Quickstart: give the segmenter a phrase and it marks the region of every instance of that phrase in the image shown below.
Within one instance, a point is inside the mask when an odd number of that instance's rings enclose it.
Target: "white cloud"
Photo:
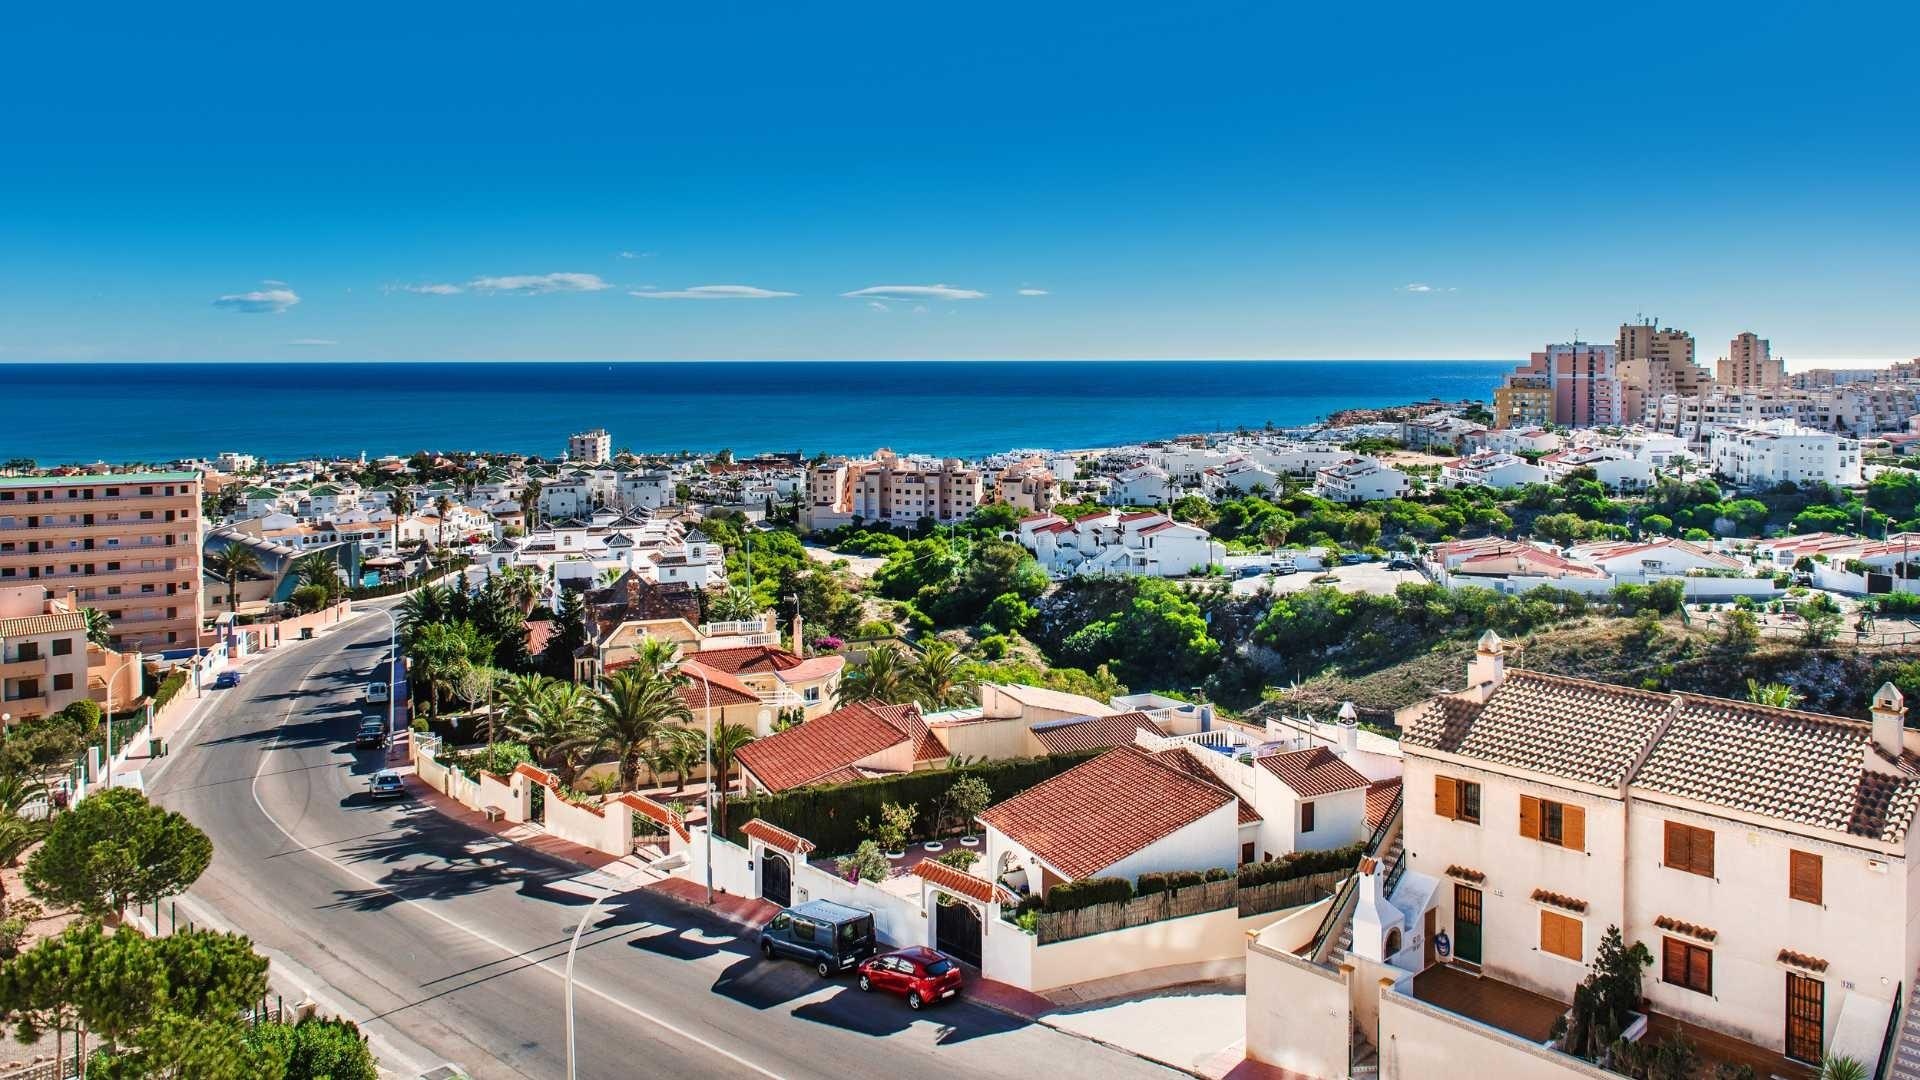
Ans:
[[[1045,296],[1050,295],[1049,290],[1029,287],[1017,290],[1017,294],[1021,296],[1032,297]]]
[[[261,284],[271,287],[286,287],[288,283],[277,279],[264,279]]]
[[[792,297],[795,293],[771,290],[747,285],[703,285],[680,290],[659,291],[653,289],[630,291],[631,296],[649,299],[726,300],[731,299],[762,299]]]
[[[1445,292],[1450,293],[1458,290],[1452,287],[1438,287],[1423,283],[1411,283],[1400,287],[1399,291],[1420,294]]]
[[[338,341],[329,339],[311,338],[297,338],[287,342],[287,346],[302,347],[325,347],[339,345]]]
[[[890,285],[874,286],[841,294],[850,298],[875,298],[885,300],[906,300],[910,301],[929,300],[970,300],[984,298],[987,294],[980,291],[938,284],[934,285]]]
[[[867,302],[870,309],[885,312],[891,310],[887,304],[876,300]]]
[[[604,290],[613,287],[595,274],[562,272],[536,275],[515,275],[477,278],[468,284],[473,290],[483,292],[502,292],[532,295],[562,292],[588,292]]]
[[[213,303],[214,307],[245,314],[281,314],[301,301],[298,295],[290,288],[282,285],[243,293],[230,294],[219,297]]]
[[[392,287],[405,292],[429,295],[451,295],[458,294],[464,291],[461,285],[449,283],[422,283],[418,284],[404,284]]]
[[[650,251],[639,252],[624,250],[619,252],[617,257],[624,260],[641,259],[654,257],[657,253]]]

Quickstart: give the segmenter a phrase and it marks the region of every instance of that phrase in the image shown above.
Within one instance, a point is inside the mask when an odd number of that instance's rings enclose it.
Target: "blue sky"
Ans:
[[[1920,20],[1912,5],[1732,5],[1329,5],[1217,4],[728,5],[36,5],[9,12],[0,104],[0,359],[688,359],[1170,357],[1502,357],[1574,334],[1609,339],[1617,322],[1643,312],[1695,331],[1706,359],[1749,327],[1793,360],[1920,356]]]

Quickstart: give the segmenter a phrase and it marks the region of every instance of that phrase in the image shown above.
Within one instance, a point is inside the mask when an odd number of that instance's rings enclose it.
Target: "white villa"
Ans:
[[[1070,521],[1053,514],[1034,515],[1020,521],[1017,538],[1051,574],[1061,577],[1073,575],[1144,575],[1162,577],[1183,577],[1225,560],[1225,547],[1199,527],[1175,521],[1160,512],[1115,513],[1111,511]]]

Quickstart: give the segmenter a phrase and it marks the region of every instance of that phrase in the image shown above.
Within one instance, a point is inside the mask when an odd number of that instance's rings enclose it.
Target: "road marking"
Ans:
[[[406,897],[348,865],[304,845],[266,809],[258,791],[258,782],[273,752],[279,748],[279,735],[290,719],[294,706],[313,672],[327,661],[323,659],[317,661],[304,672],[276,728],[274,738],[263,754],[251,786],[252,797],[262,816],[299,849],[326,862],[342,872],[449,926],[498,949],[512,957],[531,960],[525,953],[413,899]],[[575,987],[625,1011],[771,1080],[783,1080],[779,1075],[723,1047],[575,977]],[[546,960],[532,960],[530,966],[562,981],[565,973],[550,968]]]

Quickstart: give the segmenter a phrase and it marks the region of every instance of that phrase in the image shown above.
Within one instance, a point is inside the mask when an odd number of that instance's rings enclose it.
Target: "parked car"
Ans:
[[[1284,563],[1275,563],[1271,568],[1271,573],[1280,576],[1284,576],[1291,575],[1298,572],[1297,566],[1291,562]]]
[[[236,670],[224,670],[217,675],[212,685],[217,689],[235,688],[241,682],[241,673]]]
[[[779,912],[759,933],[759,948],[765,958],[792,957],[812,964],[823,979],[852,967],[876,952],[872,913],[822,900],[813,900]]]
[[[960,992],[963,978],[959,965],[949,957],[935,949],[923,945],[870,957],[859,965],[859,986],[862,991],[884,990],[904,995],[910,1008],[917,1010],[928,1004],[955,997]]]
[[[1257,565],[1242,565],[1238,570],[1237,577],[1244,578],[1257,577],[1263,572],[1262,568]]]
[[[375,748],[384,747],[386,740],[386,725],[384,720],[378,717],[371,716],[362,718],[356,731],[355,742],[356,748]]]
[[[1354,565],[1366,563],[1373,561],[1373,556],[1365,553],[1349,553],[1341,556],[1339,561],[1343,565]]]
[[[400,774],[391,769],[384,769],[375,773],[368,781],[369,796],[374,799],[400,798],[406,794]]]
[[[1413,560],[1402,557],[1398,557],[1391,559],[1388,563],[1389,570],[1402,570],[1411,571],[1417,569],[1417,565]]]
[[[389,698],[389,686],[384,682],[371,682],[366,685],[365,692],[365,701],[369,703],[386,703]]]

